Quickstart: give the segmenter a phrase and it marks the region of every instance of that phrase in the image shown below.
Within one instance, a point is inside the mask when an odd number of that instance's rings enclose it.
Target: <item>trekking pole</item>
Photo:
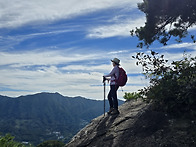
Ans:
[[[105,82],[106,78],[104,77],[103,76],[103,81],[104,85],[103,83],[104,87],[104,117],[105,115],[105,95],[106,87],[105,89],[106,83]]]
[[[105,86],[106,84],[104,80],[104,117],[105,115],[105,88],[106,90]]]

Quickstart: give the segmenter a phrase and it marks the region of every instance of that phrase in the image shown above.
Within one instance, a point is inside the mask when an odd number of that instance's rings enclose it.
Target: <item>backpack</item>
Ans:
[[[119,86],[124,86],[126,84],[127,80],[127,75],[124,69],[120,67],[119,68],[119,78],[115,80],[116,84]]]

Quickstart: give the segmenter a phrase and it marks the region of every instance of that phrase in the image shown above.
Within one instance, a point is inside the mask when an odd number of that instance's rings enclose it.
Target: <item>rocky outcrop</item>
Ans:
[[[114,116],[106,114],[92,120],[91,123],[84,128],[77,134],[73,137],[71,141],[65,147],[145,147],[170,146],[174,147],[179,146],[190,146],[195,145],[194,138],[189,135],[187,135],[187,131],[190,126],[183,122],[181,126],[175,124],[174,120],[169,119],[167,115],[161,112],[153,111],[150,106],[150,105],[145,103],[141,101],[131,101],[126,103],[119,107],[120,114]],[[180,131],[178,130],[180,126]]]

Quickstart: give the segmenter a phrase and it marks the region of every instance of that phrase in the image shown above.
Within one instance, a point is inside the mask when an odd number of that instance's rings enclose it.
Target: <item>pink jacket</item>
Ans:
[[[115,80],[118,79],[119,75],[119,67],[117,65],[115,66],[114,67],[110,73],[106,75],[103,76],[106,77],[112,77],[110,78],[106,78],[110,80],[110,85],[115,85],[116,84]]]

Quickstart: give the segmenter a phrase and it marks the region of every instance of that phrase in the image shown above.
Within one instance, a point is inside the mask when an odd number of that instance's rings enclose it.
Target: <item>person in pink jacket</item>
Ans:
[[[114,60],[110,60],[112,61],[113,67],[112,71],[108,74],[103,76],[103,77],[105,80],[109,80],[110,82],[110,90],[108,94],[108,99],[110,107],[110,109],[108,113],[109,114],[113,115],[115,114],[119,114],[118,107],[117,91],[119,87],[116,83],[116,81],[114,80],[118,79],[119,75],[119,66],[120,60],[117,58],[112,59]]]

